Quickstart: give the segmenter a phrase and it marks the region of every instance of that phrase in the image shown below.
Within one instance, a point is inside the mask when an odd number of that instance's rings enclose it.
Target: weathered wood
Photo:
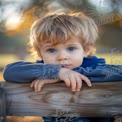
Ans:
[[[6,122],[6,95],[4,89],[0,88],[0,122]]]
[[[30,84],[17,84],[2,82],[1,84],[0,82],[0,87],[4,89],[6,92],[7,96],[7,115],[17,115],[32,116],[30,115],[37,116],[62,116],[80,116],[84,117],[88,116],[91,117],[95,117],[99,116],[100,117],[111,116],[115,116],[122,115],[122,82],[101,83],[93,83],[93,87],[90,88],[86,86],[83,86],[82,90],[79,92],[71,92],[71,89],[66,87],[67,86],[63,83],[50,84],[46,85],[45,86],[41,92],[34,92],[32,88],[30,88]]]

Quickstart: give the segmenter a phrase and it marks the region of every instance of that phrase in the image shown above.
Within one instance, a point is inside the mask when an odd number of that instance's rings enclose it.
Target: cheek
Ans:
[[[73,59],[76,63],[76,64],[80,65],[78,64],[82,64],[84,57],[84,53],[81,53],[77,52],[74,56],[73,54]]]
[[[77,57],[76,60],[77,64],[82,64],[83,60],[83,57],[81,56]]]
[[[80,67],[78,66],[82,65],[83,61],[83,58],[77,58],[77,60],[75,62],[76,67]]]
[[[82,60],[85,56],[85,54],[83,50],[79,50],[81,51],[78,51],[75,53],[76,57],[80,59],[81,58]]]
[[[55,56],[45,55],[43,55],[43,59],[44,63],[50,64],[54,64],[55,62]]]

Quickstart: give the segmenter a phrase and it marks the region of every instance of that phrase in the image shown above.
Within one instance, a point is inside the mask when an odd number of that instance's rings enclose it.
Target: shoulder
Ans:
[[[83,64],[80,66],[85,68],[88,67],[94,67],[98,65],[105,65],[106,63],[105,59],[103,58],[98,58],[97,56],[94,56],[85,58],[84,57]]]

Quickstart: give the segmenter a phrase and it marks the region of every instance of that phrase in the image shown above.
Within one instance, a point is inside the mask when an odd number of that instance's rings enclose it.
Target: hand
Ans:
[[[41,91],[43,86],[46,84],[55,83],[59,81],[60,80],[45,80],[37,79],[32,82],[30,87],[33,87],[35,92],[37,92]]]
[[[92,86],[91,81],[85,76],[79,73],[69,69],[65,68],[61,68],[59,72],[59,78],[64,81],[67,86],[72,88],[72,91],[80,91],[80,90],[82,86],[82,81],[86,82],[86,83],[90,88]]]

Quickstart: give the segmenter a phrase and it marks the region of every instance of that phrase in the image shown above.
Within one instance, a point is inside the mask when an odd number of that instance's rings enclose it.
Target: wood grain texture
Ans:
[[[63,83],[49,84],[44,87],[41,92],[34,92],[32,88],[30,88],[30,84],[18,84],[3,82],[1,82],[0,85],[1,88],[5,89],[7,96],[7,115],[24,116],[59,116],[67,116],[72,117],[70,116],[75,116],[80,117],[78,116],[87,117],[96,117],[115,116],[122,115],[122,82],[99,83],[93,83],[93,86],[90,88],[84,85],[81,91],[79,92],[71,92],[71,89],[66,87],[67,86]]]
[[[5,99],[6,93],[5,95],[4,89],[0,88],[0,122],[6,122],[6,97]]]

